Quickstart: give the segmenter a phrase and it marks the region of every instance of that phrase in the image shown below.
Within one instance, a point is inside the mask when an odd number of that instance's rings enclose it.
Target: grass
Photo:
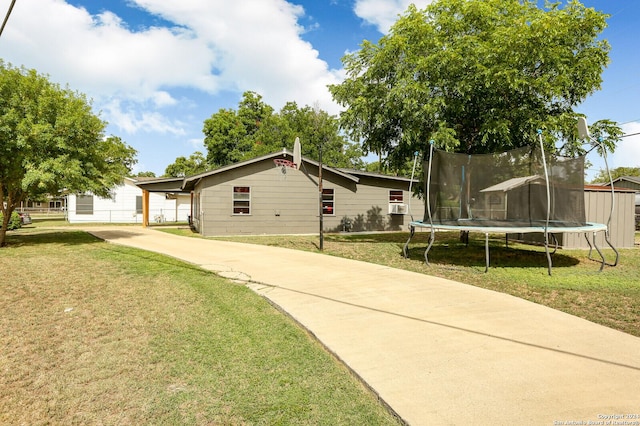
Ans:
[[[484,238],[472,238],[468,247],[460,242],[457,233],[438,233],[436,241],[429,254],[430,265],[426,265],[423,256],[428,240],[428,232],[417,232],[410,246],[410,259],[404,259],[401,254],[409,233],[355,234],[324,234],[324,254],[359,260],[446,278],[476,286],[509,294],[563,311],[612,328],[640,337],[640,251],[637,246],[640,242],[640,234],[636,232],[636,247],[632,249],[621,249],[619,264],[615,267],[607,267],[599,273],[599,263],[589,260],[587,250],[559,250],[553,257],[552,277],[548,275],[546,256],[542,247],[511,243],[506,249],[503,236],[494,236],[490,240],[491,266],[488,273],[484,273],[485,265]],[[292,248],[301,250],[318,251],[318,236],[243,236],[223,239]],[[165,229],[176,234],[198,236],[187,229]],[[603,250],[608,261],[612,262],[615,258],[611,249]]]
[[[102,242],[83,232],[70,230],[42,231],[37,224],[9,234],[9,246],[0,250],[0,270],[5,272],[0,288],[0,376],[0,424],[259,424],[361,424],[398,424],[396,420],[359,381],[298,326],[249,289],[169,257]]]

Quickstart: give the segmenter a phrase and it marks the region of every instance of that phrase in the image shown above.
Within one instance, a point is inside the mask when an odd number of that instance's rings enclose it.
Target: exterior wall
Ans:
[[[319,201],[317,167],[306,163],[302,170],[287,168],[284,175],[281,168],[275,167],[272,160],[268,159],[206,177],[196,185],[194,192],[194,206],[199,205],[194,214],[194,226],[204,236],[222,235],[265,234],[308,234],[317,233],[319,229]],[[343,219],[349,218],[352,231],[369,230],[408,230],[409,215],[388,215],[389,189],[404,189],[404,204],[408,203],[408,182],[363,177],[359,184],[329,171],[323,171],[323,189],[334,189],[334,215],[323,215],[323,229],[328,232],[337,232],[345,229]],[[250,186],[251,214],[233,214],[233,186]],[[423,210],[421,201],[414,199],[411,204],[415,217],[421,217]]]
[[[613,183],[615,188],[626,188],[631,189],[636,191],[635,198],[635,228],[640,231],[640,183],[636,183],[636,182],[625,179],[621,179]]]
[[[610,239],[615,248],[633,248],[635,235],[634,212],[635,193],[627,191],[616,191],[615,196],[614,215],[611,219],[610,232]],[[585,190],[585,198],[586,220],[590,222],[606,224],[609,219],[611,207],[611,195],[610,190],[602,191],[593,191]],[[584,235],[575,233],[565,233],[559,241],[562,247],[567,248],[589,248]],[[599,247],[605,247],[604,234],[599,232],[596,241]]]
[[[142,223],[142,212],[138,213],[137,208],[136,198],[142,196],[142,190],[129,179],[125,179],[124,183],[114,189],[112,198],[101,198],[93,195],[93,214],[77,214],[77,196],[73,194],[69,195],[67,218],[70,223]],[[190,210],[190,195],[180,193],[177,197],[169,199],[164,193],[150,193],[149,202],[149,218],[151,223],[187,221]]]

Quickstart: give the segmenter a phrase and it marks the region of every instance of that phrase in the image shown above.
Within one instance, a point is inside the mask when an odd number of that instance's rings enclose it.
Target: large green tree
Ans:
[[[34,70],[15,67],[0,61],[0,208],[5,219],[0,230],[0,246],[5,244],[7,221],[13,211],[26,199],[40,199],[49,194],[56,194],[63,189],[73,192],[91,192],[100,196],[109,196],[110,189],[122,182],[123,177],[129,174],[135,162],[136,151],[117,137],[105,137],[104,130],[107,124],[92,113],[91,105],[83,95],[50,82],[47,77],[39,74]]]
[[[294,102],[289,102],[278,112],[262,101],[262,97],[254,92],[245,92],[237,110],[221,109],[205,121],[203,131],[205,137],[204,142],[207,149],[207,163],[213,168],[271,153],[285,148],[292,149],[296,137],[300,137],[302,148],[302,155],[318,160],[320,146],[323,151],[323,161],[333,166],[359,168],[363,167],[362,152],[357,145],[348,141],[340,131],[338,119],[317,107],[300,107]]]
[[[610,170],[611,178],[615,180],[616,179],[622,177],[636,177],[640,178],[640,167],[618,167]],[[592,183],[609,183],[609,174],[604,170],[602,168],[592,181]]]
[[[411,5],[378,43],[363,42],[361,49],[342,58],[348,77],[340,84],[329,86],[334,99],[347,109],[341,115],[341,124],[353,140],[362,140],[365,152],[386,155],[389,162],[399,165],[404,164],[416,150],[425,149],[429,140],[434,140],[439,147],[466,153],[482,153],[522,146],[535,141],[537,129],[544,129],[550,145],[560,140],[567,152],[580,151],[575,126],[577,115],[573,109],[600,86],[602,69],[607,65],[609,45],[597,37],[605,27],[606,15],[572,0],[565,4],[548,2],[541,8],[538,0],[436,0],[422,11]],[[616,139],[617,126],[611,125],[611,135],[605,132],[610,147]]]
[[[175,162],[166,167],[164,175],[166,177],[184,177],[194,175],[206,171],[208,167],[205,156],[200,151],[196,151],[187,158],[183,156],[176,158]]]

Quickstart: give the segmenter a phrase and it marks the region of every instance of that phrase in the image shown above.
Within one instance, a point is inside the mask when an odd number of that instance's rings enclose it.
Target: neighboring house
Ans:
[[[185,178],[180,189],[185,192],[192,192],[192,225],[203,236],[223,235],[264,234],[311,234],[319,232],[320,208],[322,204],[323,231],[364,231],[407,230],[411,217],[422,218],[424,213],[424,203],[410,194],[411,179],[322,166],[322,197],[319,191],[318,180],[319,163],[302,157],[299,165],[291,168],[281,164],[282,160],[292,166],[293,154],[289,150],[275,153]],[[165,190],[176,182],[138,182],[140,187],[148,191]]]
[[[140,178],[125,178],[123,184],[113,189],[111,198],[103,198],[89,194],[69,194],[67,216],[69,223],[142,223],[142,204],[143,191],[135,184],[143,180]],[[149,202],[149,212],[150,220],[157,223],[181,221],[186,222],[190,213],[190,195],[172,192],[150,193]]]

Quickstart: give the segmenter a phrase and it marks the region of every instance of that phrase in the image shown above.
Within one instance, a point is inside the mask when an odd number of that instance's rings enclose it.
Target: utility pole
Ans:
[[[318,177],[319,199],[319,247],[320,251],[323,251],[323,217],[324,213],[323,202],[323,196],[322,159],[322,147],[323,143],[322,138],[320,138],[319,149],[319,166]]]

